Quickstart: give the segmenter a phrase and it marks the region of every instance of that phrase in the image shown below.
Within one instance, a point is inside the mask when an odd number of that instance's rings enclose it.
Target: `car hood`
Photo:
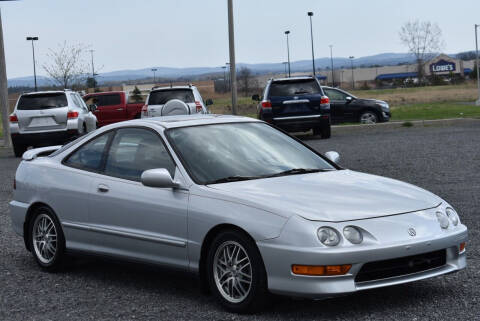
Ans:
[[[286,217],[297,215],[309,220],[336,222],[371,218],[405,213],[437,207],[442,201],[439,197],[416,186],[392,179],[348,170],[336,170],[336,171],[278,177],[220,184],[208,185],[209,189],[225,196],[229,199],[269,211]]]

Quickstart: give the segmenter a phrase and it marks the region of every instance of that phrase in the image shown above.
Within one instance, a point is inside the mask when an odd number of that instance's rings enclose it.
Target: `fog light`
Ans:
[[[442,212],[436,212],[437,219],[440,224],[441,228],[443,229],[447,229],[449,225],[449,220],[446,214]]]
[[[345,275],[350,269],[352,265],[334,265],[322,266],[300,265],[292,265],[292,272],[295,274],[300,275],[323,276]]]
[[[462,242],[459,247],[459,253],[461,253],[465,250],[466,244],[465,242]]]

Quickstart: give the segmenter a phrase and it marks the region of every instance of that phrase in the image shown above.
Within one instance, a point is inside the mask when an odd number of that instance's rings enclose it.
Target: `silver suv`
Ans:
[[[35,147],[62,144],[71,139],[96,129],[97,125],[97,118],[92,113],[78,93],[68,90],[63,91],[50,91],[26,93],[20,96],[13,112],[10,116],[10,130],[15,156],[20,157],[30,145]],[[93,105],[91,109],[96,108]]]
[[[207,106],[213,103],[210,98],[205,103],[196,86],[191,85],[186,86],[156,87],[152,89],[142,109],[141,118],[185,114],[194,114],[198,113],[205,114],[209,112]]]

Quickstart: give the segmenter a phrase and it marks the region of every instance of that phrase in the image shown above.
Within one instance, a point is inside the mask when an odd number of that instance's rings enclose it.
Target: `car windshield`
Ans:
[[[217,124],[167,129],[167,137],[181,159],[183,164],[197,184],[209,184],[245,180],[269,177],[335,170],[335,168],[317,154],[291,137],[263,123],[251,123]]]
[[[152,91],[150,94],[148,104],[151,105],[161,105],[165,104],[170,100],[174,99],[178,99],[186,103],[192,103],[195,101],[194,96],[192,90],[188,89],[173,89],[171,90],[164,90]]]
[[[321,89],[317,82],[313,79],[304,79],[306,80],[284,81],[275,81],[270,85],[269,96],[290,96],[310,94],[321,94]]]
[[[45,109],[63,107],[69,106],[67,100],[65,93],[46,93],[44,94],[24,95],[20,97],[17,107],[17,110],[28,110]]]

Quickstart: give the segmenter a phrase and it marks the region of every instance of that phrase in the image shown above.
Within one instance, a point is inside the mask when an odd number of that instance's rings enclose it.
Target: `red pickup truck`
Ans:
[[[88,106],[94,104],[98,106],[94,113],[98,120],[97,128],[98,127],[104,126],[109,124],[141,117],[141,111],[144,103],[128,103],[128,95],[122,91],[113,91],[109,92],[101,92],[88,94],[82,97]]]

